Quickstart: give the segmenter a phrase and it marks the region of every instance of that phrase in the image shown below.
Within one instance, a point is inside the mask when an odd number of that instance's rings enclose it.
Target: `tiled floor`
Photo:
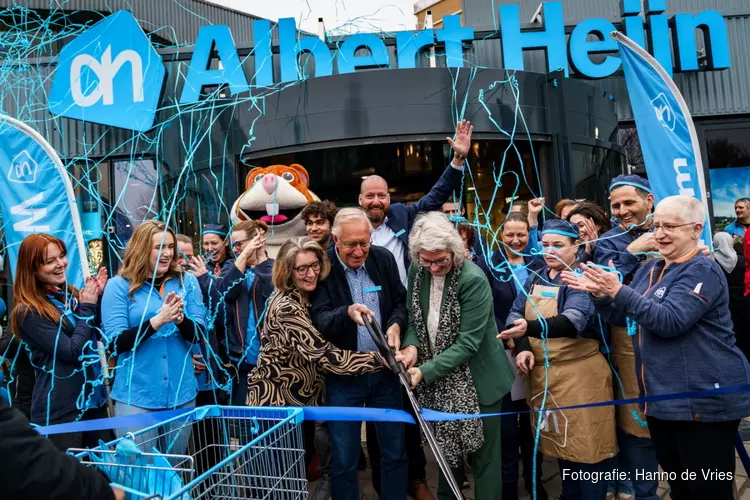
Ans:
[[[544,462],[542,470],[545,488],[551,500],[559,496],[561,491],[560,476],[556,460],[547,458]],[[735,477],[736,499],[741,500],[750,500],[750,480],[739,458],[736,458],[736,472]],[[359,482],[367,500],[379,500],[372,486],[369,466],[365,471],[360,473]],[[428,484],[433,493],[436,494],[438,471],[438,467],[430,450],[425,448],[428,459]],[[658,494],[660,499],[669,500],[666,481],[660,484]],[[519,486],[519,498],[523,500],[531,500],[523,485],[522,479]],[[471,487],[464,491],[467,500],[473,500]],[[318,482],[310,484],[309,490],[312,494]],[[744,444],[750,453],[750,441]],[[620,497],[624,499],[633,497]]]

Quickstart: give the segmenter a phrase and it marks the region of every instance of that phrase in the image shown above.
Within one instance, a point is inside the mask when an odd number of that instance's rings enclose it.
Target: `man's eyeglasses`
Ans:
[[[310,269],[312,269],[314,273],[318,273],[321,268],[321,264],[319,260],[311,264],[294,267],[293,269],[298,276],[303,277],[307,275]]]
[[[450,257],[444,257],[440,259],[430,260],[424,259],[420,257],[418,261],[420,265],[426,268],[430,268],[434,265],[440,268],[447,266],[450,262]]]
[[[670,234],[674,232],[677,228],[687,226],[694,225],[698,223],[692,222],[688,223],[680,224],[676,224],[654,223],[652,226],[655,234],[658,230],[663,230],[665,234]]]
[[[367,250],[371,246],[371,242],[367,241],[368,242],[347,242],[341,241],[341,244],[348,250],[353,250],[357,247],[359,246],[362,250]]]

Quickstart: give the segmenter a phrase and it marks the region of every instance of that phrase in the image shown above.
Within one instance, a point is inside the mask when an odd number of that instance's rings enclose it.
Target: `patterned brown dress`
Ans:
[[[247,404],[251,406],[316,406],[321,404],[321,392],[323,385],[323,371],[343,375],[357,375],[372,372],[383,367],[382,358],[378,353],[368,352],[362,353],[340,349],[322,338],[321,334],[314,328],[309,312],[309,302],[295,289],[287,294],[276,289],[269,298],[262,329],[261,348],[255,369],[250,373]]]

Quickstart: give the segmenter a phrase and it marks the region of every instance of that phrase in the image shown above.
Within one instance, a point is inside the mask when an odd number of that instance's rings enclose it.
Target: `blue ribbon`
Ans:
[[[130,427],[144,427],[161,423],[168,419],[194,411],[193,408],[167,411],[62,424],[35,428],[39,433],[45,435],[102,430]],[[305,420],[338,421],[363,421],[376,422],[415,423],[413,417],[403,410],[357,407],[324,407],[302,407]],[[672,400],[700,398],[739,393],[750,392],[750,384],[734,385],[715,389],[650,396],[552,408],[545,408],[545,411],[558,411],[572,409],[578,409]],[[421,412],[426,421],[452,421],[476,418],[484,418],[538,412],[532,409],[523,411],[478,414],[459,414],[442,412],[423,408]]]

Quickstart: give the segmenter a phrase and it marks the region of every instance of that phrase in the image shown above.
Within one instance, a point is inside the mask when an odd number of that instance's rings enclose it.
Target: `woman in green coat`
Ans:
[[[477,414],[501,412],[501,399],[509,391],[515,377],[501,342],[497,340],[491,288],[485,275],[479,267],[466,260],[462,239],[446,216],[438,212],[419,215],[409,236],[409,249],[412,262],[409,272],[407,303],[409,322],[403,344],[413,346],[402,349],[398,358],[407,366],[421,406],[442,412]],[[481,419],[436,422],[430,424],[458,483],[463,481],[463,456],[468,454],[475,481],[475,500],[497,500],[502,496],[500,429],[500,416]],[[441,474],[438,487],[438,498],[453,499],[448,482]]]

